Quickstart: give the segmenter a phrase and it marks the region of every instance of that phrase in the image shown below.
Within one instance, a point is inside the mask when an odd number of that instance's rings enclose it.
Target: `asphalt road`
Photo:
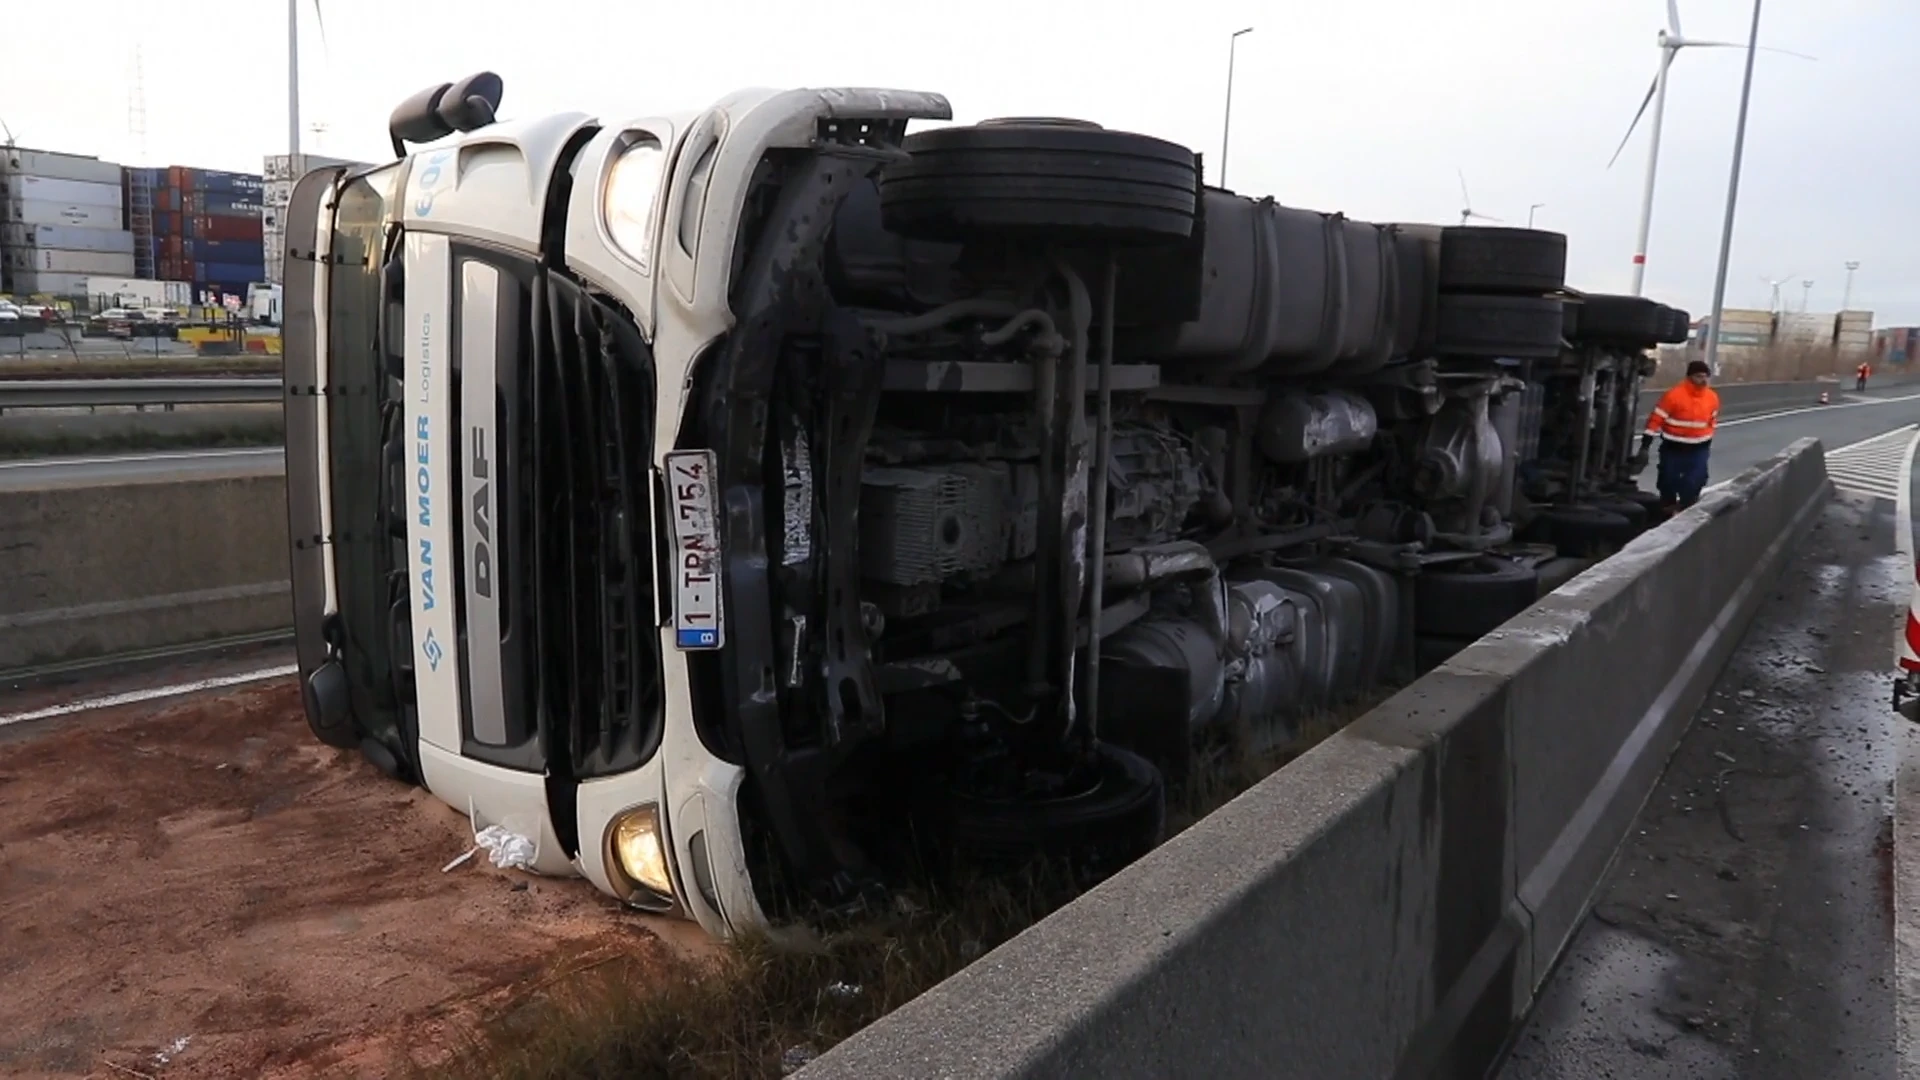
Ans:
[[[1895,634],[1908,604],[1912,570],[1896,549],[1894,501],[1844,493],[1829,506],[1795,562],[1788,567],[1689,730],[1639,818],[1589,917],[1515,1043],[1500,1080],[1700,1080],[1894,1077],[1896,1061],[1891,793],[1901,731],[1887,704]],[[1736,453],[1762,458],[1789,438],[1816,433],[1835,447],[1911,422],[1920,404],[1913,401],[1750,423]]]
[[[1830,406],[1809,405],[1789,411],[1723,418],[1718,425],[1710,458],[1710,484],[1723,481],[1768,458],[1799,437],[1818,437],[1830,452],[1920,419],[1920,387],[1909,385],[1856,394],[1850,391],[1835,395]],[[1642,478],[1643,486],[1652,487],[1652,467]]]
[[[280,446],[144,452],[116,455],[0,461],[0,491],[16,491],[50,486],[81,485],[166,478],[187,479],[273,474],[284,470],[284,450]]]

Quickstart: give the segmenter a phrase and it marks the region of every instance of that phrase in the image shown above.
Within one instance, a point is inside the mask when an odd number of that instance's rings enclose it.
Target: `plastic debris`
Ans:
[[[829,996],[844,1000],[852,998],[860,994],[861,988],[856,984],[852,984],[842,981],[836,981],[825,987],[825,993]]]
[[[446,873],[470,861],[479,850],[479,847],[470,847],[467,851],[443,866],[441,872]]]
[[[532,864],[536,851],[533,841],[498,825],[490,825],[476,833],[474,839],[476,846],[489,852],[490,860],[495,867],[506,869],[524,869]]]
[[[191,1041],[192,1036],[182,1036],[175,1039],[166,1047],[155,1053],[152,1060],[154,1065],[163,1066],[167,1064],[176,1056],[185,1050]]]

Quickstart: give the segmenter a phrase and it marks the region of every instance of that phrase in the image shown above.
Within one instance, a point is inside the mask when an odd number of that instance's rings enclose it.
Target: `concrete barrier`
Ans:
[[[1795,543],[1831,492],[1819,443],[1804,439],[1595,567],[1141,861],[820,1058],[799,1074],[811,1080],[876,1077],[1299,1077],[1314,1080],[1482,1076],[1496,1059],[1596,894],[1605,870],[1678,739]]]
[[[0,672],[280,630],[291,625],[284,481],[278,470],[237,466],[230,470],[99,483],[76,479],[0,489]]]

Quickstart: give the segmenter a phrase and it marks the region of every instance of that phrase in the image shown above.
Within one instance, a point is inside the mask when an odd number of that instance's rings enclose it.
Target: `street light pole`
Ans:
[[[1851,291],[1854,273],[1861,264],[1857,261],[1848,261],[1843,264],[1847,274],[1843,294],[1842,311],[1850,310]]]
[[[1762,6],[1761,0],[1754,0],[1752,20],[1736,127],[1728,189],[1705,358],[1711,373],[1718,374],[1717,356],[1722,321],[1732,233],[1735,217],[1740,170],[1744,148],[1744,142]]]
[[[288,53],[288,122],[289,154],[296,160],[300,152],[299,80],[298,57],[298,0],[288,0],[287,11]]]
[[[1230,36],[1229,59],[1227,78],[1225,110],[1218,184],[1223,189],[1226,185],[1226,169],[1230,136],[1235,54],[1239,37],[1252,32],[1254,28],[1249,27],[1233,32]]]
[[[1537,209],[1543,208],[1548,204],[1540,203],[1530,204],[1527,222],[1528,229],[1534,228],[1534,214]]]

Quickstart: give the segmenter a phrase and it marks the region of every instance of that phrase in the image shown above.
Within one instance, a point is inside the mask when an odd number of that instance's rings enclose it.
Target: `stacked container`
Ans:
[[[17,296],[84,297],[90,275],[128,276],[135,271],[134,240],[125,223],[121,166],[90,157],[0,146],[0,288]]]
[[[281,284],[285,234],[284,217],[294,183],[309,170],[330,166],[365,167],[360,163],[320,155],[304,154],[296,158],[283,154],[266,157],[262,212],[266,281],[275,284]]]
[[[161,169],[129,170],[127,200],[134,227],[136,251],[151,254],[152,268],[147,277],[191,283],[196,301],[214,303],[227,294],[244,298],[250,285],[264,280],[266,262],[262,241],[262,176],[176,166]]]

